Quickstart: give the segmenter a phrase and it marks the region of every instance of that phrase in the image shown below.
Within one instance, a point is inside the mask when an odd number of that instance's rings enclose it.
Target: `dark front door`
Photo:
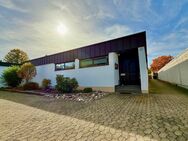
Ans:
[[[139,71],[139,67],[138,54],[136,49],[135,51],[125,52],[127,53],[120,54],[119,61],[119,68],[120,80],[120,84],[123,85],[138,85],[140,84]]]

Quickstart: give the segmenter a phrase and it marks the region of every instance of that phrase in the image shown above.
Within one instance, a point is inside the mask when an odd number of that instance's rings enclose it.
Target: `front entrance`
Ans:
[[[120,85],[140,85],[140,74],[139,67],[138,50],[136,49],[134,50],[130,50],[126,52],[120,54],[119,59],[119,69],[120,81]]]

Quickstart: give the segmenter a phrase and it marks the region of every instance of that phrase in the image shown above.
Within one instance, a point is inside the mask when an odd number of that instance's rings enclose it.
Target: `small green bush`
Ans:
[[[23,88],[25,90],[35,90],[39,89],[39,84],[35,82],[29,82],[25,84],[24,83]]]
[[[89,87],[88,88],[84,88],[83,91],[85,93],[89,93],[93,92],[93,89]]]
[[[22,78],[18,77],[17,72],[19,71],[20,67],[18,66],[12,66],[10,67],[9,67],[3,71],[1,78],[3,82],[7,85],[11,87],[16,87],[22,82]]]
[[[5,88],[4,87],[0,87],[0,90],[4,90]]]
[[[83,93],[83,90],[79,89],[77,89],[72,92],[76,93]]]
[[[64,80],[62,79],[64,79],[63,75],[56,75],[56,86],[55,86],[57,91],[62,92],[62,85]]]
[[[51,80],[49,79],[43,79],[42,84],[42,88],[46,89],[50,87],[51,85]]]
[[[70,93],[74,91],[78,87],[78,83],[76,79],[74,78],[72,78],[72,79],[68,77],[64,77],[63,75],[57,75],[56,78],[56,88],[59,92],[66,93]]]

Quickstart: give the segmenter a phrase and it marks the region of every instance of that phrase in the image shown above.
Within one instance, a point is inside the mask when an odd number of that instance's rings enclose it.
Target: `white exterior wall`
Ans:
[[[67,70],[55,71],[55,64],[50,64],[38,66],[36,67],[37,71],[37,76],[32,80],[39,83],[40,85],[44,78],[50,79],[52,82],[52,86],[55,86],[56,84],[56,75],[59,74],[66,76],[64,77],[76,78],[78,82],[80,87],[108,87],[114,89],[111,91],[115,91],[115,85],[118,85],[119,81],[119,70],[115,70],[115,63],[119,64],[118,63],[118,55],[115,53],[109,53],[109,65],[104,66],[100,66],[83,68],[79,68],[79,61],[77,58],[75,61],[75,69]]]
[[[119,66],[118,69],[115,69],[115,64],[117,64],[118,66],[119,62],[118,55],[115,53],[110,53],[109,56],[109,61],[110,67],[112,70],[114,77],[113,82],[114,86],[117,85],[119,85]]]
[[[148,93],[148,73],[147,66],[146,57],[145,48],[143,47],[139,47],[138,50],[139,61],[140,73],[141,88],[142,93]]]
[[[158,72],[158,78],[161,80],[166,81],[171,83],[176,84],[183,87],[188,88],[188,48],[187,50],[175,58],[165,66]]]
[[[2,83],[1,76],[3,72],[7,67],[5,66],[0,66],[0,87],[4,87],[5,85]]]

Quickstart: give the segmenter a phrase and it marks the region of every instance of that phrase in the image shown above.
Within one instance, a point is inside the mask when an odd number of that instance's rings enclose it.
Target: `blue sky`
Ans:
[[[30,58],[40,57],[45,55],[67,50],[98,42],[131,34],[136,32],[145,31],[147,32],[147,38],[149,65],[152,59],[160,55],[172,55],[174,56],[188,48],[188,0],[0,0],[0,59],[3,59],[5,55],[10,49],[19,48],[27,52]],[[60,34],[57,29],[60,25],[64,25],[68,31],[64,34]]]

